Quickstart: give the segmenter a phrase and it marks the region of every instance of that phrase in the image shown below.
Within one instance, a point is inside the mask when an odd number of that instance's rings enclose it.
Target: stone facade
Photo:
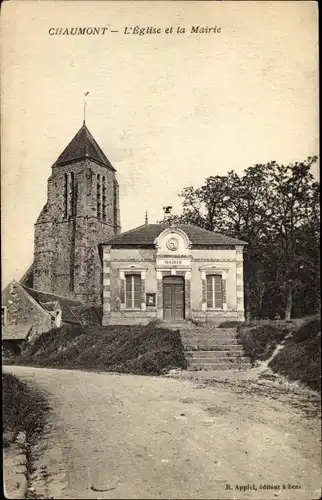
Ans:
[[[101,267],[98,252],[98,244],[112,236],[120,232],[119,187],[115,175],[115,171],[90,134],[88,128],[84,125],[69,145],[68,154],[64,156],[52,166],[52,174],[48,180],[47,201],[35,225],[33,276],[33,288],[81,301],[86,304],[100,306],[102,302],[101,285],[102,280]]]
[[[16,330],[23,332],[23,339],[32,327],[34,333],[39,334],[48,330],[54,326],[54,320],[52,315],[41,307],[24,289],[19,283],[13,281],[4,289],[2,296],[2,326],[5,333],[4,337],[17,336],[15,327],[20,327]],[[12,335],[6,335],[6,331],[12,332]]]
[[[243,262],[243,243],[236,240],[236,244],[224,245],[194,245],[183,230],[176,228],[160,229],[160,233],[153,245],[128,245],[113,243],[113,239],[102,245],[103,285],[103,325],[114,324],[146,324],[152,320],[163,321],[170,318],[165,318],[165,305],[164,288],[165,278],[170,276],[183,279],[182,291],[176,293],[184,293],[184,313],[182,319],[203,322],[219,322],[227,320],[244,321],[243,286],[242,266]],[[136,275],[140,276],[141,292],[141,298],[139,306],[133,307],[126,307],[126,275]],[[207,304],[207,276],[219,276],[221,300],[219,307],[209,307],[209,290]],[[146,296],[151,296],[155,298],[155,302],[149,303]],[[172,241],[176,241],[177,249],[171,248]],[[122,243],[122,234],[118,239]]]

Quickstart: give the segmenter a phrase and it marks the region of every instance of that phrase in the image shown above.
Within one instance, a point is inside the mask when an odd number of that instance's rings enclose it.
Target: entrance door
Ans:
[[[184,278],[177,276],[167,276],[163,278],[163,313],[164,319],[173,320],[184,320]]]

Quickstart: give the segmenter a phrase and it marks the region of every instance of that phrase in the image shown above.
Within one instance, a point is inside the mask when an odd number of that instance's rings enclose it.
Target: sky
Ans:
[[[150,223],[163,219],[163,205],[173,205],[173,213],[179,212],[181,203],[178,193],[186,186],[199,187],[209,175],[225,175],[230,169],[240,173],[253,164],[274,160],[285,163],[299,161],[318,153],[318,69],[317,4],[309,1],[287,2],[203,2],[41,1],[16,0],[3,3],[1,21],[1,140],[2,226],[2,287],[13,279],[19,280],[32,262],[33,252],[34,224],[46,200],[47,180],[51,173],[51,166],[82,125],[84,92],[88,92],[86,119],[87,126],[115,168],[120,186],[121,225],[124,231],[143,224],[146,209]],[[73,28],[77,27],[106,27],[105,35],[49,35],[50,28]],[[161,28],[161,33],[140,35],[123,33],[135,26]],[[216,27],[217,33],[191,33],[192,26]],[[185,28],[185,33],[177,33],[177,27]],[[172,33],[164,33],[172,26]]]

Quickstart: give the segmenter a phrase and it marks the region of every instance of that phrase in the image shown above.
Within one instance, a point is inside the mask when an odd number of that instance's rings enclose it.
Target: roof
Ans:
[[[80,129],[55,162],[54,166],[60,165],[83,159],[90,159],[98,163],[111,169],[115,170],[100,147],[97,143],[84,122]]]
[[[32,324],[27,324],[7,325],[3,327],[2,334],[2,340],[21,340],[26,338],[32,327]]]
[[[114,246],[124,246],[128,245],[141,246],[153,246],[155,240],[163,230],[169,228],[169,225],[163,224],[145,224],[136,228],[113,237],[103,243]],[[246,242],[217,233],[192,225],[177,224],[175,227],[185,232],[187,235],[193,246],[225,246],[246,245]]]
[[[46,310],[50,312],[54,312],[58,307],[59,309],[59,305],[58,301],[49,301],[51,302],[46,302],[42,303],[42,306],[46,308]]]
[[[79,312],[85,307],[80,301],[68,299],[66,298],[49,293],[35,290],[22,285],[23,287],[30,296],[46,310],[50,312],[54,310],[55,303],[58,303],[61,309],[62,313],[62,320],[69,323],[76,323],[78,324],[82,322]]]
[[[28,287],[32,288],[33,284],[33,266],[34,268],[33,262],[28,268],[25,273],[20,280],[19,283]]]

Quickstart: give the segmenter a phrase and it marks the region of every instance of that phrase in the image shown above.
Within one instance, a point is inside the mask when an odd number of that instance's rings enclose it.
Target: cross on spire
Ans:
[[[145,215],[145,223],[147,226],[148,222],[148,213],[146,210]]]
[[[86,109],[87,103],[86,98],[89,94],[89,92],[85,92],[84,95],[85,98],[83,102],[84,104],[84,108],[83,123],[85,126],[86,118]]]

